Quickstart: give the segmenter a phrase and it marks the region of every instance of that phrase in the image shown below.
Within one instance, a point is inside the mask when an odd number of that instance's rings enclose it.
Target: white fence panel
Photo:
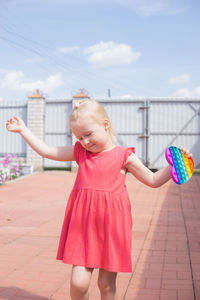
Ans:
[[[144,162],[146,148],[145,145],[145,140],[139,137],[144,135],[144,126],[145,122],[144,117],[144,100],[136,100],[138,99],[130,100],[123,100],[125,101],[119,100],[100,100],[101,103],[105,108],[110,118],[116,134],[119,145],[125,147],[135,147],[137,155],[140,159]]]
[[[15,154],[21,157],[25,157],[26,155],[26,144],[19,134],[13,133],[8,132],[6,128],[6,121],[10,118],[11,118],[15,115],[16,115],[23,119],[26,124],[27,122],[27,101],[1,101],[0,104],[0,118],[1,122],[0,129],[0,138],[1,136],[0,145],[0,156],[2,157],[6,155],[7,154]]]
[[[52,101],[48,100],[50,101],[46,101],[45,116],[45,142],[50,146],[64,146],[71,145],[72,143],[71,133],[68,127],[68,117],[70,112],[72,108],[72,102],[71,100],[67,101],[68,100],[60,101]],[[47,167],[71,167],[71,162],[63,162],[55,161],[47,159],[44,159],[44,166]]]

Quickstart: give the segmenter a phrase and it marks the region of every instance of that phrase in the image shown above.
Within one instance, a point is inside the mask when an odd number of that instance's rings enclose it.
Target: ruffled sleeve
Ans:
[[[75,160],[77,163],[78,164],[79,164],[80,154],[80,153],[82,149],[81,143],[78,141],[75,143],[74,150],[74,154]]]
[[[135,153],[135,148],[133,147],[128,147],[130,148],[126,148],[124,154],[124,158],[123,162],[122,167],[125,165],[128,158],[132,153]]]

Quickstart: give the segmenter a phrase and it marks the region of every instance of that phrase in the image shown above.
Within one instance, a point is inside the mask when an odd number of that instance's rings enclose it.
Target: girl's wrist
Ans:
[[[19,132],[20,135],[24,135],[27,131],[28,128],[26,126],[22,128]]]

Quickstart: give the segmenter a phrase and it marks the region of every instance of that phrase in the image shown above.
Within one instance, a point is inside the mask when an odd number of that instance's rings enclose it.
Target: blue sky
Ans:
[[[172,97],[200,97],[200,61],[199,57],[200,49],[199,33],[200,29],[200,5],[199,0],[67,0],[0,0],[0,100],[16,100],[25,99],[34,92],[36,88],[40,89],[45,96],[50,99],[64,99],[69,98],[81,88],[85,88],[91,97],[107,97],[109,87],[112,97]]]

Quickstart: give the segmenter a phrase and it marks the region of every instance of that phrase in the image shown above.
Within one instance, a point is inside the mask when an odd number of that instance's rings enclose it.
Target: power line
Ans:
[[[69,68],[74,73],[75,69],[74,65],[70,64],[69,62],[63,61],[57,58],[56,58],[48,53],[44,52],[45,50],[50,51],[48,50],[53,51],[49,47],[45,45],[26,37],[21,34],[14,32],[12,27],[17,28],[17,26],[13,26],[10,21],[8,26],[4,20],[4,24],[1,25],[1,27],[4,31],[12,36],[16,37],[16,36],[24,42],[21,45],[17,40],[17,42],[12,40],[5,37],[1,37],[1,39],[18,47],[31,52],[43,58],[46,57],[51,61],[65,73],[66,73],[66,66],[69,72]],[[79,64],[79,68],[77,72],[75,77],[78,78],[83,79],[80,76],[81,72],[83,74],[84,78],[88,78],[89,81],[94,79],[95,77],[97,81],[98,80],[102,80],[101,81],[105,87],[105,91],[107,91],[108,86],[110,86],[114,89],[118,89],[123,90],[120,86],[120,89],[118,86],[114,85],[110,82],[105,81],[105,78],[101,77],[101,76],[94,73],[89,70],[86,72],[81,69]],[[85,62],[77,57],[76,58],[76,59],[68,54],[68,57],[76,62],[78,61],[83,65],[85,64],[88,69],[88,64],[84,63]],[[24,24],[20,19],[20,23]],[[42,68],[47,70],[44,66]],[[30,44],[34,44],[31,47]],[[3,7],[5,10],[5,5]],[[8,12],[10,11],[6,8]],[[28,41],[28,46],[27,44]]]

